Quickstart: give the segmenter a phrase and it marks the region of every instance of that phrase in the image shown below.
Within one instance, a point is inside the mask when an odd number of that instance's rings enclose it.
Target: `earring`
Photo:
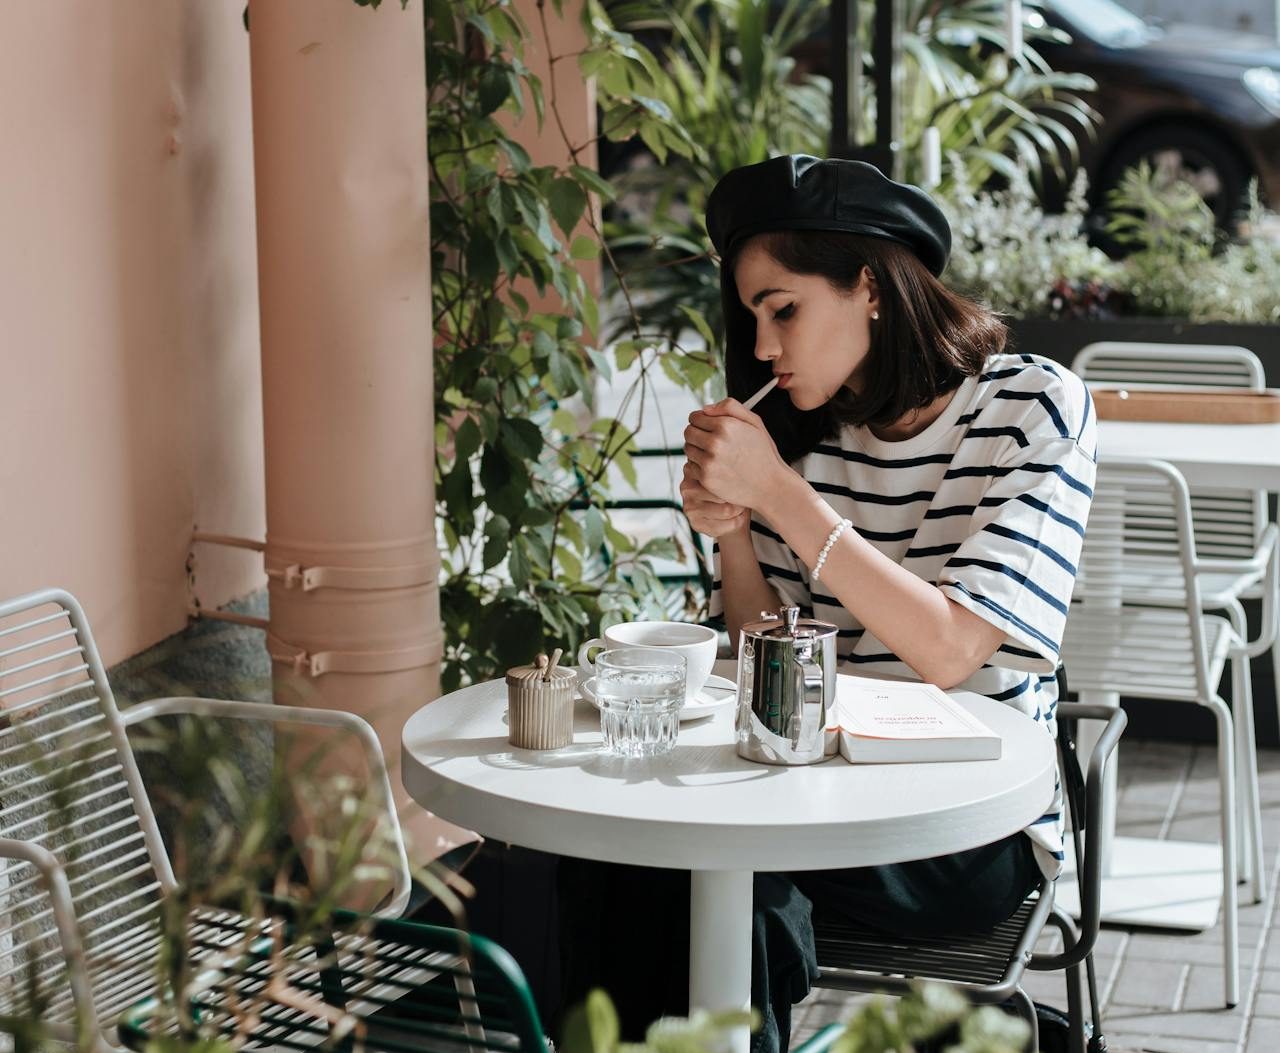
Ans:
[[[873,311],[870,316],[873,321],[879,320],[879,311]]]

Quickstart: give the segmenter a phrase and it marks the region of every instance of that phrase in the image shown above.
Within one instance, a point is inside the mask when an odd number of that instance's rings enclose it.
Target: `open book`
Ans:
[[[838,673],[836,703],[829,708],[825,752],[830,756],[838,752],[851,762],[892,763],[999,759],[1002,739],[934,685],[907,681],[892,681]]]

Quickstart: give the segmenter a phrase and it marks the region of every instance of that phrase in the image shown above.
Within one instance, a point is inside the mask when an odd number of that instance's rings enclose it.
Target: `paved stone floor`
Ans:
[[[1246,906],[1242,892],[1239,920],[1241,1002],[1231,1011],[1222,1005],[1221,931],[1218,927],[1194,934],[1103,928],[1096,955],[1106,1037],[1111,1051],[1166,1053],[1270,1053],[1280,1049],[1280,920],[1276,912],[1280,857],[1280,750],[1261,751],[1260,780],[1268,887],[1264,903]],[[1217,829],[1217,784],[1213,747],[1133,740],[1121,746],[1118,827],[1120,834],[1215,842]],[[796,1010],[793,1038],[800,1040],[826,1024],[846,1018],[863,997],[818,990]],[[1026,988],[1036,1000],[1065,1007],[1065,986],[1060,974],[1028,974]],[[1057,937],[1045,937],[1048,950]]]

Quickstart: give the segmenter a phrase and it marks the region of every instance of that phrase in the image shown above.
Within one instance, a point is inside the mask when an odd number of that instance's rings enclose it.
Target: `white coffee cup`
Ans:
[[[685,657],[687,666],[686,685],[686,700],[695,698],[705,685],[716,657],[717,647],[717,633],[709,627],[689,623],[665,621],[641,621],[616,624],[604,630],[601,638],[590,639],[579,648],[577,659],[581,670],[580,682],[594,675],[594,667],[589,652],[597,647],[606,649],[632,647],[660,648],[676,651]]]

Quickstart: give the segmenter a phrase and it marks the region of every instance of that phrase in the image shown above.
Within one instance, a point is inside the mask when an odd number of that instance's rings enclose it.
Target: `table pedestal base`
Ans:
[[[691,875],[690,950],[690,1008],[712,1011],[741,1010],[749,1008],[752,951],[753,875],[751,871],[695,871]],[[732,1053],[748,1053],[750,1034],[746,1027],[732,1029],[728,1046]]]
[[[1102,922],[1111,924],[1202,931],[1217,924],[1222,901],[1222,853],[1219,844],[1121,837],[1112,840],[1108,869],[1102,879]],[[1057,882],[1054,902],[1076,918],[1079,913],[1079,899],[1069,834],[1064,872]]]

